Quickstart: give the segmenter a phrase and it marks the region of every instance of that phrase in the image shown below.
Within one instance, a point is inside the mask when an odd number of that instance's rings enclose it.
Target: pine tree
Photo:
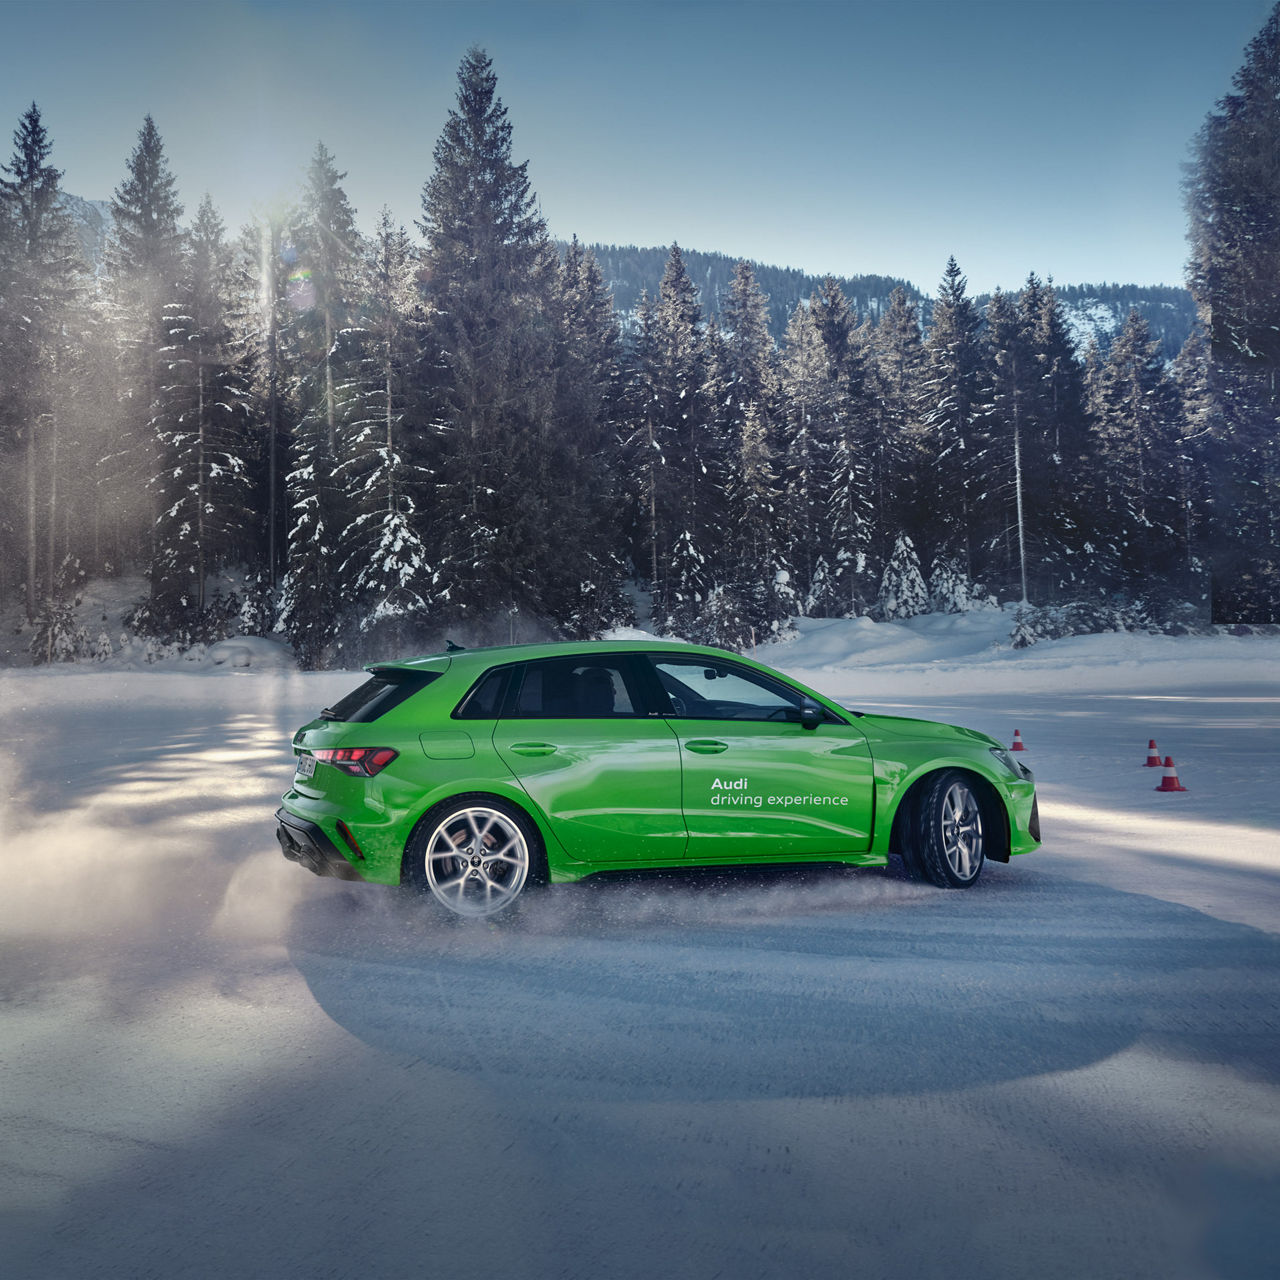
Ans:
[[[352,211],[331,153],[320,143],[309,165],[300,208],[276,211],[262,230],[264,323],[259,344],[264,375],[268,464],[269,562],[276,564],[279,533],[275,505],[284,505],[286,575],[281,590],[277,629],[285,631],[308,666],[323,662],[337,640],[345,611],[356,597],[342,592],[342,565],[350,559],[340,542],[354,515],[347,507],[337,474],[344,413],[339,394],[349,376],[345,361],[361,245]]]
[[[148,113],[128,161],[127,176],[115,192],[111,204],[114,226],[106,257],[106,275],[117,337],[121,394],[113,472],[107,479],[119,507],[136,506],[137,477],[153,478],[159,470],[159,449],[154,430],[162,372],[161,350],[167,343],[165,308],[177,294],[183,266],[183,237],[177,222],[183,212],[157,127]],[[148,513],[148,546],[154,548],[157,507],[153,498]]]
[[[255,461],[255,510],[260,513],[261,568],[273,596],[281,577],[282,562],[292,567],[291,554],[309,555],[309,534],[303,525],[297,538],[289,538],[294,526],[287,513],[300,505],[298,495],[285,493],[294,453],[293,427],[299,416],[294,396],[298,360],[292,346],[294,312],[290,300],[296,253],[288,231],[296,216],[292,208],[276,206],[246,228],[242,241],[242,260],[246,268],[240,274],[236,314],[238,332],[252,359],[257,408],[254,416],[260,442]],[[317,482],[327,478],[317,469],[308,469]],[[316,549],[327,556],[329,549]]]
[[[558,296],[560,338],[556,358],[557,382],[555,415],[561,449],[561,501],[553,510],[555,522],[549,533],[554,559],[545,565],[544,578],[551,611],[575,638],[590,638],[631,619],[631,608],[623,590],[625,569],[620,551],[623,524],[619,419],[622,408],[620,336],[611,298],[594,255],[573,238],[560,269]],[[553,550],[566,545],[581,548],[581,559],[569,558],[567,574],[560,567],[565,558]]]
[[[428,241],[424,264],[429,304],[428,351],[440,353],[440,377],[434,389],[434,427],[447,437],[438,507],[444,531],[440,570],[455,610],[467,617],[483,617],[517,607],[542,613],[540,570],[553,555],[546,536],[561,480],[552,470],[549,434],[554,432],[556,256],[530,187],[526,164],[511,160],[511,130],[488,56],[473,48],[460,66],[458,96],[434,150],[435,170],[424,187],[422,229]],[[569,572],[573,549],[559,548],[562,567]]]
[[[871,336],[874,359],[874,418],[865,461],[871,474],[874,496],[873,551],[883,563],[896,530],[920,527],[925,499],[921,491],[926,429],[923,390],[926,363],[917,307],[900,287],[892,293],[889,306]]]
[[[657,300],[641,312],[630,398],[638,425],[631,438],[630,463],[646,494],[637,558],[649,574],[659,626],[675,606],[675,595],[688,596],[677,579],[673,551],[682,536],[704,563],[709,547],[720,543],[717,517],[724,503],[720,486],[706,479],[723,473],[722,442],[716,434],[707,402],[707,355],[696,291],[689,278],[678,245],[672,245]]]
[[[412,384],[411,369],[417,350],[415,330],[420,329],[416,275],[419,257],[405,232],[384,207],[365,255],[361,291],[365,299],[363,325],[349,336],[348,366],[353,376],[341,389],[348,405],[339,475],[345,490],[345,508],[353,517],[342,538],[347,554],[341,567],[342,599],[358,604],[361,632],[386,635],[393,651],[401,650],[407,629],[428,625],[445,600],[422,535],[417,498],[429,484],[429,476],[411,460],[404,438]]]
[[[231,560],[242,558],[248,534],[244,520],[250,497],[250,478],[246,458],[252,397],[243,353],[234,350],[228,321],[231,263],[221,220],[206,194],[193,224],[177,299],[166,308],[167,340],[158,352],[161,378],[154,425],[159,445],[161,467],[153,481],[159,502],[151,571],[152,595],[147,619],[159,635],[183,628],[195,635],[204,620],[208,578]]]
[[[78,288],[77,256],[69,220],[58,202],[61,172],[48,163],[53,146],[34,102],[15,130],[13,159],[2,169],[10,178],[0,180],[0,353],[0,409],[10,440],[23,452],[24,490],[23,497],[27,619],[33,621],[37,611],[41,517],[45,520],[50,555],[43,582],[45,595],[52,593],[54,533],[59,510],[57,492],[59,434],[65,413],[69,350],[67,326]],[[39,500],[42,487],[46,499],[41,513]]]
[[[992,410],[978,460],[987,481],[976,500],[983,509],[982,532],[987,558],[979,576],[1005,591],[1014,588],[1023,604],[1028,600],[1029,558],[1023,443],[1027,430],[1028,403],[1033,375],[1033,357],[1026,322],[1015,301],[998,289],[987,307],[986,317],[993,369]]]
[[[881,617],[886,621],[904,619],[926,613],[929,608],[929,595],[922,577],[918,557],[910,537],[899,533],[884,571],[877,601],[877,607]]]
[[[730,498],[734,515],[732,588],[740,604],[739,615],[747,633],[739,637],[739,643],[759,642],[779,632],[795,610],[796,599],[788,566],[778,537],[780,486],[768,437],[768,424],[763,410],[754,402],[746,412]]]
[[[932,435],[927,447],[931,517],[928,523],[936,553],[943,560],[958,559],[960,574],[971,580],[974,562],[972,547],[978,440],[987,410],[990,392],[981,336],[981,318],[967,292],[967,282],[953,256],[948,260],[934,309],[926,347],[928,365],[925,383],[928,407],[923,418]]]
[[[783,514],[784,539],[797,580],[796,585],[802,615],[822,616],[828,607],[827,586],[830,571],[826,561],[824,503],[830,444],[823,427],[830,418],[826,350],[814,320],[814,300],[809,305],[797,305],[789,321],[781,364],[782,438],[781,479],[784,491]]]
[[[1263,27],[1246,49],[1245,61],[1232,79],[1236,92],[1225,96],[1208,117],[1197,138],[1186,184],[1192,252],[1188,284],[1196,300],[1213,358],[1270,370],[1280,367],[1280,259],[1280,154],[1280,7],[1277,3]]]
[[[1210,502],[1207,537],[1213,559],[1214,620],[1280,621],[1280,558],[1271,553],[1280,539],[1280,286],[1280,108],[1280,3],[1246,50],[1244,62],[1232,81],[1236,92],[1224,96],[1199,133],[1185,186],[1190,223],[1191,260],[1188,280],[1208,342],[1208,360],[1201,386],[1213,408],[1207,413]]]
[[[958,558],[942,556],[935,559],[931,567],[928,588],[929,611],[936,613],[966,613],[974,604],[973,585]]]
[[[1023,457],[1028,492],[1036,494],[1033,513],[1037,590],[1047,599],[1070,599],[1097,585],[1092,558],[1083,548],[1097,538],[1096,511],[1086,496],[1098,483],[1098,462],[1086,414],[1083,370],[1052,280],[1042,284],[1033,274],[1019,301],[1028,341],[1031,367]]]
[[[741,259],[734,268],[729,294],[722,307],[721,324],[725,339],[729,375],[728,386],[729,397],[736,408],[735,425],[739,427],[745,419],[746,407],[754,404],[771,417],[776,393],[776,375],[774,367],[774,345],[768,329],[767,308],[768,300],[759,287],[749,262]]]
[[[293,306],[298,315],[298,340],[304,363],[304,381],[314,389],[303,397],[314,405],[313,411],[323,414],[329,455],[337,458],[338,412],[336,385],[342,374],[335,370],[337,353],[334,347],[339,334],[351,322],[351,299],[361,253],[360,238],[355,225],[355,214],[341,185],[347,174],[337,171],[333,157],[320,142],[309,165],[294,237],[297,261],[293,278]]]
[[[816,434],[818,448],[827,469],[827,482],[822,490],[825,519],[822,557],[815,573],[819,585],[808,592],[820,603],[822,614],[853,617],[864,610],[876,583],[870,572],[880,472],[877,467],[877,381],[870,366],[871,338],[868,325],[860,326],[838,283],[829,275],[810,303],[825,354],[825,386]]]
[[[1122,570],[1139,594],[1187,594],[1191,552],[1186,542],[1185,506],[1189,498],[1180,461],[1182,450],[1181,409],[1179,395],[1141,314],[1132,310],[1121,333],[1113,343],[1099,375],[1094,400],[1104,471],[1108,515],[1123,556]]]

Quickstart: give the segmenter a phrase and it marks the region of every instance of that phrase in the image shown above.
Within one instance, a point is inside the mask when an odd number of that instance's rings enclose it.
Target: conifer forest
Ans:
[[[233,233],[209,199],[182,208],[158,121],[146,116],[111,201],[112,226],[101,263],[86,260],[62,188],[55,147],[35,103],[20,117],[0,184],[0,604],[20,604],[36,653],[76,656],[66,631],[78,586],[87,579],[145,572],[149,588],[128,623],[136,634],[187,646],[239,633],[287,638],[303,666],[336,666],[444,646],[552,636],[588,637],[641,619],[659,633],[739,649],[777,633],[796,615],[897,617],[1021,601],[1014,643],[1065,630],[1141,625],[1171,630],[1280,620],[1280,4],[1192,143],[1184,180],[1195,329],[1173,359],[1136,310],[1107,348],[1076,349],[1054,283],[1030,273],[1019,290],[976,300],[953,257],[929,300],[898,280],[824,281],[789,311],[770,298],[750,263],[726,264],[713,308],[674,244],[657,287],[621,295],[600,251],[551,238],[486,54],[469,51],[410,226],[385,208],[364,234],[343,188],[342,160],[317,144],[299,201]]]

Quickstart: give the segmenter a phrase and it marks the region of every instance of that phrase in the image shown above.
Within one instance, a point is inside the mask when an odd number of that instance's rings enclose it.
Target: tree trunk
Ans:
[[[207,501],[206,486],[206,433],[204,367],[203,352],[197,351],[198,414],[197,467],[197,511],[196,530],[197,586],[196,592],[198,613],[203,613],[205,604],[206,566],[206,537],[205,516]]]
[[[35,426],[33,421],[29,426],[26,447],[26,500],[27,534],[26,613],[28,622],[34,622],[36,610],[37,537],[36,530],[36,507]]]

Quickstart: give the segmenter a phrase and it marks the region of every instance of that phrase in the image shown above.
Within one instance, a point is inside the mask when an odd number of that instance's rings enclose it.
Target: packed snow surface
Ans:
[[[1046,845],[957,893],[909,883],[898,870],[644,878],[554,888],[511,923],[445,924],[389,889],[319,880],[279,857],[270,816],[290,777],[289,733],[358,679],[215,663],[191,669],[0,671],[6,721],[0,933],[0,1272],[9,1280],[162,1277],[841,1277],[1264,1277],[1280,1254],[1280,836],[1280,653],[1273,637],[1092,637],[1010,653],[981,614],[906,624],[814,623],[758,655],[861,708],[965,723],[1007,741],[1020,728],[1038,781]],[[1144,762],[1149,738],[1175,759],[1186,793],[1160,794]]]

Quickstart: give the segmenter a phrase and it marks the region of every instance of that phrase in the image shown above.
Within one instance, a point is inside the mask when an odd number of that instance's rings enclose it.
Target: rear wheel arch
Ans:
[[[464,807],[489,807],[510,811],[522,821],[530,838],[531,864],[529,870],[529,885],[549,884],[548,850],[549,840],[541,822],[529,806],[502,793],[476,790],[456,793],[438,800],[422,813],[412,827],[402,850],[400,882],[402,886],[419,884],[415,871],[416,854],[421,844],[447,812]]]

